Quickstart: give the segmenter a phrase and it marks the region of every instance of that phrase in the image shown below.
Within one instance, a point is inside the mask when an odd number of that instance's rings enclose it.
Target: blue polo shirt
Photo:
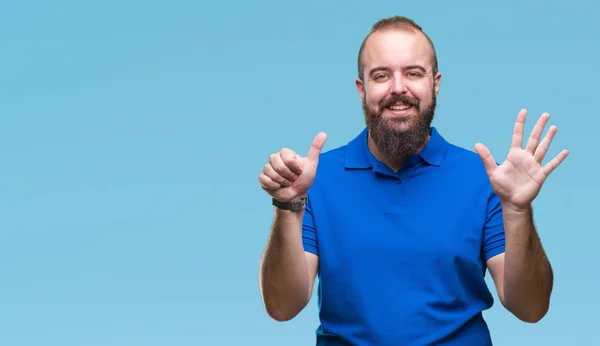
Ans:
[[[491,345],[490,333],[481,313],[492,306],[493,298],[485,282],[486,260],[504,251],[505,242],[500,201],[492,190],[482,163],[477,154],[449,143],[432,127],[430,140],[422,152],[412,156],[402,168],[396,173],[374,157],[367,146],[367,129],[346,145],[321,154],[315,180],[308,194],[308,202],[303,221],[303,241],[305,250],[319,256],[318,298],[320,325],[317,331],[317,345],[437,345],[482,346]]]

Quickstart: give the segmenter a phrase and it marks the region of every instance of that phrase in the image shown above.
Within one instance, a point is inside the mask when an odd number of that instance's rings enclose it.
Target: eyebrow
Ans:
[[[416,69],[420,70],[424,73],[428,71],[422,66],[420,65],[409,65],[404,68],[405,70],[409,70]]]
[[[372,69],[371,69],[369,73],[370,77],[371,76],[375,73],[381,71],[388,71],[389,69],[385,67],[376,67]]]

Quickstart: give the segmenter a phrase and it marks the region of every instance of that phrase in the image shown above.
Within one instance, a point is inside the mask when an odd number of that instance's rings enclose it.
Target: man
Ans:
[[[475,145],[476,154],[448,143],[431,124],[441,80],[434,45],[420,27],[407,17],[392,17],[376,23],[360,48],[356,86],[362,101],[367,127],[347,145],[320,154],[327,136],[323,132],[316,136],[305,158],[287,148],[271,155],[258,179],[262,188],[273,197],[275,212],[273,225],[260,267],[260,287],[266,310],[276,321],[286,321],[295,317],[309,302],[315,278],[319,274],[320,326],[317,331],[317,345],[491,345],[491,337],[481,312],[491,307],[493,300],[484,280],[485,271],[489,270],[502,304],[520,320],[535,323],[547,313],[553,282],[552,270],[534,227],[531,205],[548,175],[568,156],[566,150],[546,164],[541,163],[558,128],[552,126],[540,142],[549,114],[543,113],[522,149],[526,110],[519,111],[507,160],[498,166],[488,149],[481,143]]]

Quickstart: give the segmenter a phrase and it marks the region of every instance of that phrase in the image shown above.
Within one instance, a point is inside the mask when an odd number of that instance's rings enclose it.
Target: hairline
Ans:
[[[365,37],[360,47],[358,57],[358,76],[364,83],[364,70],[365,66],[363,62],[364,51],[368,40],[373,34],[378,33],[390,31],[394,31],[407,32],[413,34],[417,34],[421,33],[427,40],[432,50],[432,55],[430,61],[432,69],[432,73],[435,75],[438,71],[437,55],[434,44],[430,38],[422,29],[414,27],[413,25],[406,23],[395,23],[376,29],[372,29],[370,33]]]

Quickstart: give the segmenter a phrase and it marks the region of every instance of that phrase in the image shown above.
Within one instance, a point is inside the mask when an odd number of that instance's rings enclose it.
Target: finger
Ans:
[[[307,158],[311,161],[315,163],[318,163],[319,156],[326,140],[328,135],[322,132],[318,134],[317,134],[313,141],[308,153]]]
[[[497,164],[488,148],[484,145],[478,142],[475,146],[475,150],[479,156],[484,165],[486,172],[490,177],[494,171],[497,167]]]
[[[270,163],[275,172],[279,175],[285,179],[290,182],[297,180],[298,175],[292,172],[283,161],[280,153],[276,153],[271,155]],[[279,180],[275,180],[279,182]]]
[[[274,181],[264,173],[259,174],[259,182],[262,188],[266,190],[276,190],[283,187],[282,186],[282,185]]]
[[[298,155],[293,151],[285,148],[280,151],[280,155],[284,164],[288,167],[291,172],[295,174],[295,176],[290,178],[293,181],[298,178],[296,177],[301,174],[303,170]]]
[[[557,131],[557,127],[553,125],[551,125],[547,133],[535,151],[534,156],[537,162],[541,164],[545,156],[554,137]]]
[[[527,143],[525,150],[531,153],[534,153],[541,137],[544,129],[547,123],[550,116],[549,114],[545,112],[540,117],[536,123],[533,129]]]
[[[527,114],[527,110],[522,108],[518,114],[517,119],[515,123],[513,131],[513,135],[511,145],[512,148],[522,148],[522,144],[524,135],[524,126]]]
[[[291,186],[292,182],[284,177],[276,171],[276,170],[271,163],[267,163],[264,167],[263,172],[265,175],[275,182],[281,185],[282,186]]]
[[[566,150],[561,151],[557,156],[550,161],[544,166],[543,165],[543,170],[546,176],[547,176],[555,170],[564,160],[568,155],[569,154],[568,150],[564,149]]]

